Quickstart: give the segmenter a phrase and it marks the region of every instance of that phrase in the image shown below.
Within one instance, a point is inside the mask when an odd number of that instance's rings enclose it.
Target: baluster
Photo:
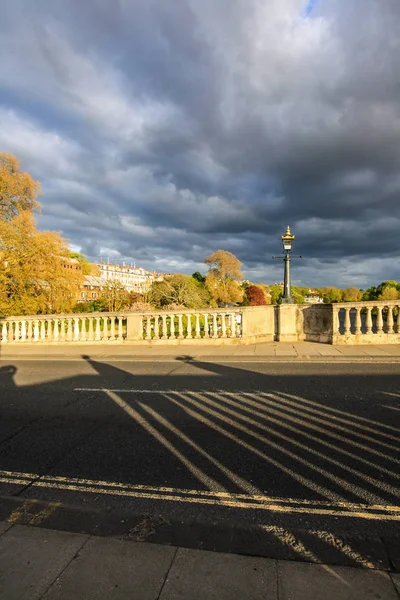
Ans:
[[[26,340],[27,335],[26,328],[26,322],[24,318],[21,323],[21,340],[22,342]]]
[[[183,316],[182,314],[178,314],[178,339],[182,339],[184,338],[183,331]]]
[[[394,332],[394,326],[393,311],[393,307],[391,306],[388,307],[387,324],[387,333],[389,334],[393,334]]]
[[[61,318],[60,321],[60,341],[65,342],[65,326],[66,320],[65,318]]]
[[[42,319],[40,325],[40,339],[41,341],[45,341],[46,335],[46,323],[45,319]]]
[[[46,319],[47,323],[47,342],[52,341],[53,338],[52,333],[52,320],[50,319]]]
[[[167,328],[166,315],[163,314],[162,317],[162,335],[161,339],[165,340],[168,339],[167,334]]]
[[[346,307],[344,310],[345,310],[345,315],[344,332],[345,336],[347,334],[351,334],[351,330],[350,311],[351,309]]]
[[[74,318],[74,341],[79,341],[80,332],[79,329],[79,318]]]
[[[218,331],[217,318],[217,314],[215,313],[213,313],[213,331],[212,338],[217,338],[218,336]]]
[[[154,340],[159,340],[160,338],[160,326],[159,317],[160,316],[156,315],[154,317]]]
[[[72,327],[73,323],[73,319],[69,317],[67,321],[67,341],[73,341],[73,331]]]
[[[111,341],[115,341],[116,337],[115,336],[115,316],[111,316],[110,318],[111,322],[111,326],[110,339]]]
[[[7,330],[7,322],[5,321],[3,321],[2,326],[2,343],[6,343],[8,341],[7,336],[8,331]]]
[[[15,323],[15,328],[14,338],[15,342],[19,342],[20,338],[20,324],[19,320],[16,320]]]
[[[89,318],[89,322],[88,339],[90,341],[94,341],[94,330],[93,325],[94,319],[91,315]]]
[[[356,307],[355,322],[355,334],[361,334],[361,309],[360,307]]]
[[[200,331],[200,316],[197,312],[195,315],[195,339],[197,339],[201,338]]]
[[[8,340],[9,342],[13,342],[14,340],[14,321],[9,321],[8,324]]]
[[[118,341],[123,341],[123,317],[118,316]]]
[[[372,319],[372,307],[370,306],[367,307],[366,324],[366,333],[368,334],[372,332],[372,324],[373,326]]]
[[[103,318],[103,328],[101,338],[102,341],[108,341],[108,317],[106,316],[104,317]]]
[[[383,321],[382,310],[382,306],[377,306],[377,318],[376,323],[377,329],[377,333],[383,333]]]
[[[222,337],[225,338],[227,337],[226,332],[226,313],[221,313],[220,318],[221,318],[222,332]]]
[[[231,337],[234,338],[236,337],[236,321],[235,314],[233,313],[231,313]]]
[[[55,319],[53,323],[54,323],[53,338],[54,341],[58,341],[59,337],[59,322],[58,318],[56,319]]]
[[[33,322],[34,321],[30,320],[28,322],[27,336],[27,340],[29,341],[33,341],[32,339],[33,335],[32,330]]]
[[[101,339],[100,318],[101,317],[95,317],[96,322],[95,333],[95,339],[96,341],[100,341]]]
[[[204,313],[203,315],[204,319],[204,338],[209,338],[210,336],[209,328],[208,313]]]
[[[39,320],[36,319],[34,323],[34,340],[35,342],[39,341]]]
[[[193,338],[192,333],[191,314],[188,314],[186,315],[187,319],[187,332],[186,339],[191,339]]]
[[[85,341],[87,340],[86,327],[87,318],[85,317],[81,317],[79,342],[80,341]]]
[[[145,339],[149,341],[152,339],[151,336],[151,326],[152,316],[147,316],[146,319],[146,335]]]
[[[170,316],[170,339],[176,339],[175,328],[175,315],[173,314],[171,315]]]

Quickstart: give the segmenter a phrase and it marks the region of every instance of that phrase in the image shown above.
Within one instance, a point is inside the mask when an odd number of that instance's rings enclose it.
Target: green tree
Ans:
[[[283,287],[278,285],[271,285],[270,288],[271,300],[271,304],[275,305],[280,304],[283,296]]]
[[[156,307],[161,308],[171,305],[181,306],[189,308],[201,308],[206,307],[209,303],[210,295],[207,289],[203,286],[198,287],[198,282],[190,276],[182,275],[174,275],[165,278],[163,281],[153,283],[151,287],[150,296],[152,302]]]
[[[341,302],[342,300],[342,292],[339,288],[331,287],[325,287],[327,288],[322,288],[321,293],[324,303],[334,303]]]
[[[238,285],[243,279],[243,275],[240,268],[242,264],[236,256],[229,252],[224,250],[218,250],[205,259],[205,263],[208,265],[209,269],[206,279],[206,284],[209,289],[211,294],[216,301],[226,306],[229,303],[238,303],[242,301],[243,297],[243,289]]]
[[[393,286],[386,286],[382,289],[381,293],[378,296],[378,300],[383,301],[393,300],[397,300],[400,298],[400,294],[397,288]]]
[[[196,272],[192,274],[192,278],[194,279],[200,283],[204,284],[206,280],[206,277],[202,275],[199,271],[196,271]]]

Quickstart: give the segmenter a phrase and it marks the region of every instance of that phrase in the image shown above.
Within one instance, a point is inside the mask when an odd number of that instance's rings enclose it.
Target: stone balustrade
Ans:
[[[0,337],[1,343],[23,342],[107,342],[116,341],[120,342],[126,339],[126,316],[115,313],[87,313],[83,314],[61,315],[45,315],[10,317],[0,319]]]
[[[332,304],[332,343],[339,344],[400,343],[400,322],[399,318],[400,300],[393,301],[379,301],[351,302]]]
[[[275,340],[281,342],[309,341],[338,344],[353,344],[400,343],[400,301],[383,301],[313,305],[290,305],[189,310],[75,314],[27,316],[0,318],[0,344],[21,343],[126,343],[155,345],[160,344],[189,344],[200,343],[223,344],[245,344]]]
[[[177,343],[191,343],[195,340],[205,340],[211,343],[240,343],[245,337],[248,342],[259,340],[268,341],[273,339],[274,314],[273,307],[241,307],[236,309],[220,309],[165,311],[126,312],[114,313],[109,312],[76,314],[21,316],[0,318],[0,343],[68,343],[77,342],[100,343],[120,342]]]

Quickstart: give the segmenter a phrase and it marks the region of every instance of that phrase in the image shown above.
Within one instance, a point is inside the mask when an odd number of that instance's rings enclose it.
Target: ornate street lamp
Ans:
[[[284,256],[272,256],[273,259],[284,259],[284,292],[282,300],[282,303],[289,304],[295,303],[291,294],[290,266],[291,258],[302,258],[302,256],[291,256],[292,251],[293,243],[295,236],[291,234],[290,227],[288,226],[285,234],[281,237],[283,246]]]

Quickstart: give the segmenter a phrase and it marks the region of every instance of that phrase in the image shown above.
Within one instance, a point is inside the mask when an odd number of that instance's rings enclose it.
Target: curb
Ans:
[[[246,528],[213,522],[207,522],[168,520],[158,515],[127,513],[119,513],[114,510],[101,510],[78,507],[56,502],[48,502],[3,495],[0,499],[0,520],[12,525],[22,525],[136,542],[143,542],[195,549],[262,557],[275,559],[382,570],[389,572],[400,572],[400,537],[389,538],[333,535],[326,532],[324,538],[317,539],[308,530],[284,530],[278,527],[255,526]],[[281,539],[277,540],[277,531]]]
[[[367,355],[341,356],[322,355],[318,356],[303,355],[293,356],[289,355],[277,356],[238,355],[196,356],[186,358],[167,355],[142,356],[126,355],[101,354],[92,356],[93,359],[117,362],[180,362],[194,363],[199,362],[207,363],[211,362],[216,363],[258,363],[262,364],[267,363],[338,363],[371,363],[382,364],[387,363],[395,364],[400,363],[400,355],[386,356],[371,356]],[[84,362],[85,360],[80,356],[65,354],[50,355],[48,354],[12,354],[8,355],[0,354],[0,362],[5,361],[40,361],[44,360],[49,361],[69,361]]]

